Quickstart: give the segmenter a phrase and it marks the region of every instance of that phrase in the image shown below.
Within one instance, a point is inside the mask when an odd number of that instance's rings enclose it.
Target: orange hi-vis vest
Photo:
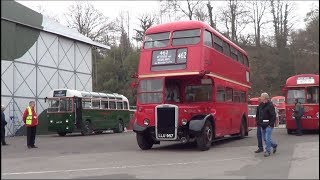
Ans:
[[[30,106],[27,107],[28,111],[28,116],[26,118],[26,125],[29,125],[29,127],[32,123],[32,110]]]

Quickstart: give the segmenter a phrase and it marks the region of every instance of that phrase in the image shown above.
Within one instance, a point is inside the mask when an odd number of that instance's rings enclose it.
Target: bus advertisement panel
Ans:
[[[153,26],[146,31],[143,47],[141,51],[137,75],[137,107],[133,129],[136,133],[138,146],[144,150],[152,148],[153,144],[158,144],[162,141],[179,141],[183,143],[195,141],[200,150],[209,150],[212,140],[229,135],[243,137],[248,135],[248,125],[247,120],[248,110],[247,97],[250,86],[249,78],[250,72],[248,60],[246,52],[206,24],[199,21],[179,21]]]
[[[295,98],[303,105],[305,112],[301,119],[301,126],[303,130],[319,130],[319,75],[313,74],[299,74],[301,75],[296,75],[288,78],[285,85],[282,90],[285,95],[286,99],[286,126],[288,134],[292,134],[296,129],[296,125],[295,120],[293,116],[293,111],[295,104]]]
[[[93,133],[100,134],[105,130],[112,130],[116,133],[120,133],[124,131],[124,128],[128,126],[131,112],[129,108],[129,104],[128,99],[124,96],[116,93],[110,94],[80,91],[68,89],[57,89],[50,91],[46,99],[48,106],[47,112],[48,128],[49,131],[56,132],[61,136],[65,136],[67,133],[71,133],[75,131],[80,131],[82,135],[89,135]]]

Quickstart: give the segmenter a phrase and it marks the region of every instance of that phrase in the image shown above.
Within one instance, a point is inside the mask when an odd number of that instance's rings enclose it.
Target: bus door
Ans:
[[[76,97],[74,102],[76,103],[74,103],[75,107],[75,124],[77,128],[80,128],[81,127],[82,115],[82,98]]]

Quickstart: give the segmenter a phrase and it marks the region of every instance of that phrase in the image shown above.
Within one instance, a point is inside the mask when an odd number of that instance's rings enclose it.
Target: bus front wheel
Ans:
[[[65,132],[58,132],[58,135],[61,136],[66,136],[67,133]]]
[[[146,150],[151,149],[153,145],[153,141],[150,136],[145,135],[145,133],[137,133],[136,136],[137,141],[138,145],[142,150]]]
[[[213,139],[213,129],[211,123],[208,121],[206,121],[200,135],[196,138],[197,145],[198,149],[202,151],[209,150],[211,146],[211,143]]]

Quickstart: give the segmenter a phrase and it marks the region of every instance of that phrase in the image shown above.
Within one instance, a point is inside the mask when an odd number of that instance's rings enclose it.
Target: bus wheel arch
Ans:
[[[61,136],[66,136],[67,132],[58,132],[58,135]]]

